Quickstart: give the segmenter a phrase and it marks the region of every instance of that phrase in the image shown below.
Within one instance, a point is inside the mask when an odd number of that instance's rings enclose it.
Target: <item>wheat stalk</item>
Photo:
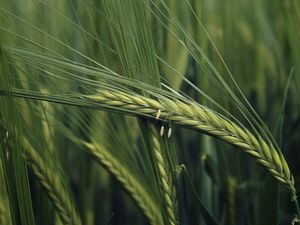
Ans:
[[[10,213],[8,205],[7,199],[1,199],[0,208],[0,225],[8,225],[12,224],[11,221],[10,217]],[[1,197],[3,197],[2,195]]]
[[[292,194],[292,200],[296,200],[296,191],[294,185],[294,181],[286,161],[281,152],[277,151],[272,144],[267,144],[260,136],[256,137],[248,130],[240,126],[228,119],[207,108],[191,103],[185,103],[185,102],[164,97],[159,101],[136,94],[132,95],[125,92],[109,90],[111,91],[100,91],[95,95],[84,96],[85,99],[91,100],[105,107],[118,108],[122,111],[128,111],[135,114],[153,118],[155,118],[158,111],[160,112],[160,118],[183,126],[198,130],[205,133],[218,138],[228,143],[241,149],[256,159],[256,161],[266,169],[280,182],[288,186]]]
[[[61,179],[55,172],[55,171],[48,167],[46,163],[42,159],[25,138],[23,138],[24,154],[25,152],[26,161],[28,165],[46,192],[58,214],[63,224],[70,225],[81,225],[81,221],[70,197],[63,186]]]
[[[172,199],[173,195],[172,190],[172,188],[169,181],[169,176],[167,175],[167,171],[164,158],[163,159],[163,155],[161,151],[161,147],[159,142],[159,138],[157,132],[157,130],[154,125],[150,125],[150,133],[151,139],[153,146],[155,160],[158,170],[158,172],[160,176],[160,183],[164,201],[166,209],[166,211],[169,222],[170,225],[174,225],[177,224],[176,220],[174,207]]]
[[[8,195],[5,184],[4,186],[4,175],[2,170],[2,166],[1,159],[0,160],[0,183],[2,184],[0,187],[0,200],[1,198],[0,205],[0,225],[8,225],[12,224],[11,219],[10,208],[9,206]]]
[[[227,210],[228,216],[228,220],[229,224],[233,225],[237,224],[236,215],[236,202],[237,188],[237,184],[235,178],[229,177],[228,178],[227,182],[228,182],[226,190],[227,193],[226,194],[228,203]]]
[[[149,221],[153,225],[163,225],[161,214],[156,205],[150,197],[143,187],[135,177],[129,172],[127,168],[123,166],[120,162],[107,151],[103,147],[96,143],[90,144],[92,143],[83,142],[83,144],[96,161],[105,167],[123,186],[137,203]]]

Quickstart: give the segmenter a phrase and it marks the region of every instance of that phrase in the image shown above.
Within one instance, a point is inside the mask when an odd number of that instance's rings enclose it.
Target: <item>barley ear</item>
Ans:
[[[240,126],[229,119],[220,115],[214,111],[190,101],[186,102],[179,100],[165,97],[161,97],[159,101],[144,96],[118,91],[109,91],[103,90],[96,93],[99,95],[93,95],[85,96],[86,99],[97,103],[101,106],[112,107],[120,112],[127,110],[136,115],[151,118],[156,118],[159,109],[159,115],[161,120],[166,120],[171,122],[188,128],[197,130],[220,139],[242,150],[251,156],[271,174],[275,178],[280,182],[288,186],[294,199],[296,198],[293,178],[290,172],[287,162],[281,153],[275,149],[273,145],[269,144],[261,137],[253,135],[250,131],[245,128]],[[158,143],[154,138],[152,143],[156,144]],[[158,159],[159,158],[158,153],[160,151],[156,150]],[[156,145],[157,149],[160,145]]]
[[[84,147],[85,147],[89,154],[91,154],[94,160],[103,166],[122,184],[124,188],[137,203],[151,224],[152,225],[163,225],[162,217],[160,212],[157,207],[156,203],[152,200],[150,196],[143,187],[138,180],[132,175],[131,175],[130,171],[108,151],[103,147],[96,143],[90,144],[92,143],[83,142]]]
[[[175,215],[174,202],[172,198],[173,195],[172,190],[173,189],[170,184],[169,177],[171,176],[168,176],[165,161],[163,157],[159,140],[158,132],[155,126],[154,125],[150,125],[150,134],[154,152],[154,156],[156,160],[156,164],[158,169],[159,176],[161,180],[160,181],[161,190],[164,202],[164,204],[170,225],[174,225],[177,224]]]
[[[78,215],[77,211],[74,206],[75,204],[63,186],[61,179],[56,173],[53,169],[49,168],[47,165],[25,138],[22,139],[23,143],[26,160],[27,163],[43,188],[49,198],[60,218],[63,224],[68,225],[81,225],[81,221]]]

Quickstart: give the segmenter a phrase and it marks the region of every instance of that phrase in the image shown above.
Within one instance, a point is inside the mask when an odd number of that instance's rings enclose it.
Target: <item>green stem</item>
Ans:
[[[300,219],[300,210],[297,198],[297,196],[294,201],[293,201],[295,205],[297,216],[298,219]]]
[[[300,209],[297,196],[295,187],[293,186],[295,185],[291,185],[290,187],[291,191],[291,201],[294,203],[296,211],[296,218],[297,222],[300,221]]]

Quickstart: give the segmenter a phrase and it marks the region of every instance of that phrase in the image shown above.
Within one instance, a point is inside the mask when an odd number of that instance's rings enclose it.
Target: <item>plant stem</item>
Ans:
[[[297,192],[294,185],[294,184],[293,180],[291,186],[290,184],[291,196],[291,201],[294,203],[296,211],[296,215],[295,222],[299,223],[300,221],[300,209],[298,201],[297,195],[296,191]]]
[[[296,197],[294,201],[293,199],[293,201],[295,205],[297,216],[298,219],[300,219],[300,210],[297,197]]]

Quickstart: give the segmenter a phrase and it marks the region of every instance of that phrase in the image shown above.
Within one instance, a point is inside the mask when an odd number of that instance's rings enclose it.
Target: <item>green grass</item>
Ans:
[[[56,224],[106,225],[111,224],[149,224],[153,225],[218,224],[222,225],[253,224],[263,225],[300,223],[300,212],[297,199],[299,187],[299,108],[300,54],[299,3],[295,0],[278,1],[210,0],[62,0],[0,0],[0,71],[0,224]]]

